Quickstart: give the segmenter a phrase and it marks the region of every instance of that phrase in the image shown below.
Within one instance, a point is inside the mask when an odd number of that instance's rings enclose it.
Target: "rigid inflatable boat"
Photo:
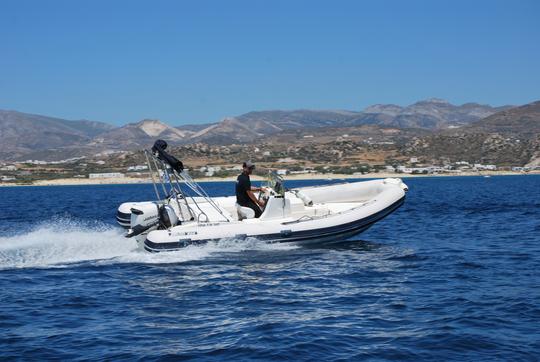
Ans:
[[[287,189],[281,178],[274,174],[270,174],[264,192],[254,193],[260,198],[266,199],[266,205],[259,218],[254,218],[254,210],[237,205],[235,196],[211,197],[188,175],[180,161],[165,152],[165,147],[154,146],[151,151],[145,151],[158,201],[130,202],[121,204],[117,212],[117,222],[127,230],[126,237],[134,237],[140,246],[150,252],[173,251],[190,245],[229,238],[239,239],[252,238],[266,242],[315,242],[343,240],[364,231],[400,207],[403,203],[408,189],[401,179],[393,178],[318,186]]]

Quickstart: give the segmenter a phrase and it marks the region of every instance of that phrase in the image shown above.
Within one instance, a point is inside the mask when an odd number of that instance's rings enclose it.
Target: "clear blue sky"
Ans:
[[[253,110],[310,108],[359,110],[373,103],[393,103],[405,105],[427,97],[445,98],[454,103],[477,102],[495,105],[521,104],[540,99],[540,1],[312,1],[146,1],[0,0],[0,108],[72,119],[88,119],[120,124],[154,117],[171,124],[211,122]]]

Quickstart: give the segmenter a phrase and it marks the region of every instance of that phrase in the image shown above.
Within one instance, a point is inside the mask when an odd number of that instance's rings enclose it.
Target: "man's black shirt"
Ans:
[[[253,202],[248,196],[247,191],[251,190],[251,184],[249,175],[242,173],[237,177],[236,186],[236,196],[238,204],[244,206]]]

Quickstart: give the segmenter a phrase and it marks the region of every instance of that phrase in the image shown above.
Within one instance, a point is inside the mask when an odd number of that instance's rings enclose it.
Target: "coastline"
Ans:
[[[479,176],[500,176],[523,175],[540,175],[540,171],[521,172],[507,171],[484,171],[480,173],[475,172],[428,174],[378,173],[371,173],[360,175],[336,174],[322,174],[316,173],[289,175],[284,178],[286,181],[297,180],[331,180],[387,178],[448,177]],[[38,180],[31,184],[4,183],[0,183],[0,187],[44,186],[59,186],[110,185],[133,184],[148,184],[152,182],[150,178],[141,178],[124,177],[120,178],[93,179],[79,178],[71,178],[47,180]],[[196,179],[197,182],[234,182],[237,176],[231,176],[222,178],[214,177],[209,177]],[[252,181],[261,181],[266,178],[252,174]]]

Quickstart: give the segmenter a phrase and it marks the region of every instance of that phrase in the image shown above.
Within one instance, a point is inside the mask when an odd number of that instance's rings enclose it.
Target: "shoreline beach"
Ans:
[[[480,173],[474,172],[426,174],[371,173],[360,175],[336,174],[323,174],[317,173],[289,175],[283,178],[286,180],[324,180],[357,179],[392,178],[432,177],[452,177],[475,176],[499,176],[522,175],[539,175],[540,171],[531,171],[526,173],[509,171],[484,171]],[[152,182],[150,177],[146,178],[118,177],[120,178],[89,179],[77,178],[70,178],[46,180],[37,180],[30,184],[6,183],[0,183],[0,187],[39,186],[53,186],[96,185],[145,184]],[[225,178],[209,177],[196,179],[197,182],[235,182],[236,176],[223,177]],[[252,175],[252,181],[262,181],[266,178],[256,175]]]

